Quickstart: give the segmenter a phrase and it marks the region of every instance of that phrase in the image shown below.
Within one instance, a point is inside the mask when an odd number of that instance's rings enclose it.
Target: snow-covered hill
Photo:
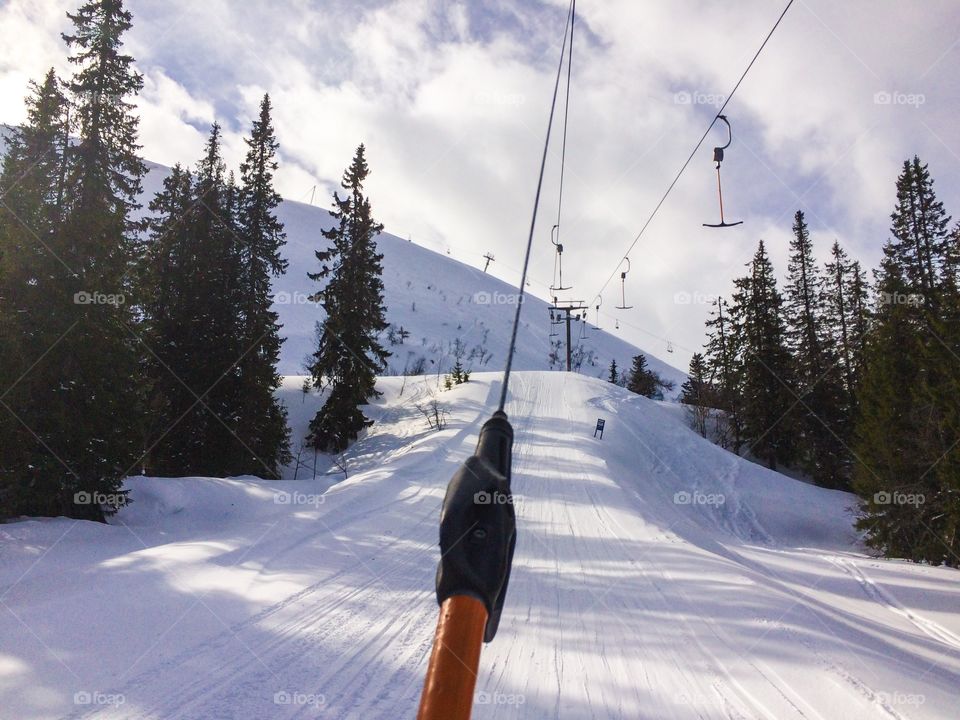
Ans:
[[[458,339],[466,347],[466,365],[476,370],[494,370],[503,368],[515,309],[516,288],[480,270],[385,232],[377,240],[383,259],[387,318],[396,333],[402,327],[410,336],[401,344],[387,346],[393,353],[387,374],[401,374],[424,357],[427,373],[447,370],[453,364],[452,347]],[[332,223],[327,211],[308,205],[286,201],[279,212],[288,236],[285,254],[290,266],[286,275],[275,282],[275,296],[286,339],[280,368],[283,374],[303,373],[303,358],[315,349],[314,325],[323,313],[306,299],[317,287],[305,274],[318,268],[314,252],[328,244],[319,231]],[[523,370],[550,369],[551,341],[565,340],[561,335],[553,339],[547,303],[531,295],[526,296],[514,366]],[[631,357],[643,351],[604,330],[594,330],[592,324],[574,323],[571,335],[575,342],[584,332],[582,374],[605,377],[611,359],[616,359],[619,366],[629,368]],[[677,391],[686,375],[648,353],[649,366],[677,384]],[[559,325],[552,331],[565,332]]]
[[[448,371],[453,362],[453,345],[459,340],[465,348],[464,366],[477,371],[503,369],[515,307],[516,288],[478,269],[385,232],[378,237],[378,246],[384,257],[383,264],[387,318],[398,344],[382,339],[391,353],[387,375],[399,375],[421,364],[426,374]],[[332,219],[326,210],[299,202],[284,201],[278,213],[286,228],[287,242],[283,253],[289,264],[286,275],[274,281],[275,308],[279,314],[284,342],[279,369],[282,375],[303,374],[305,358],[315,350],[315,325],[323,316],[322,310],[307,299],[318,287],[306,275],[319,269],[314,252],[328,246],[320,231],[331,226]],[[629,368],[633,355],[645,352],[651,368],[675,383],[674,398],[685,377],[685,373],[608,332],[594,329],[592,323],[574,323],[572,336],[583,348],[582,374],[605,377],[611,358],[622,368]],[[523,370],[550,369],[551,342],[565,339],[560,336],[552,338],[547,302],[527,294],[513,367]],[[150,163],[150,173],[145,182],[144,204],[160,187],[168,168]],[[400,328],[410,335],[399,343]],[[522,251],[518,246],[516,262],[520,264]],[[558,326],[552,330],[561,334],[564,329]]]
[[[955,719],[960,675],[960,574],[953,570],[871,559],[860,552],[850,526],[851,496],[797,482],[720,450],[688,429],[678,405],[650,401],[599,380],[567,373],[516,373],[506,409],[515,427],[514,489],[518,515],[518,540],[510,588],[498,637],[482,651],[475,718],[591,718],[825,720]],[[22,720],[59,717],[150,720],[250,718],[413,718],[436,619],[433,589],[439,508],[448,478],[471,450],[499,392],[500,375],[480,372],[469,383],[437,396],[450,413],[446,430],[430,432],[415,406],[432,393],[427,379],[386,378],[379,383],[384,395],[370,410],[378,422],[348,453],[348,479],[331,487],[332,476],[295,481],[131,478],[132,501],[108,526],[59,518],[0,525],[0,717]],[[283,390],[298,434],[320,398],[299,393],[294,377]],[[604,439],[592,438],[597,416],[607,419]]]
[[[518,289],[479,269],[385,232],[378,237],[378,246],[384,257],[383,264],[387,318],[392,327],[382,340],[392,354],[385,375],[400,375],[406,372],[445,373],[452,365],[455,344],[463,344],[465,368],[477,371],[502,369],[505,362]],[[307,299],[319,286],[306,275],[319,269],[314,252],[330,245],[320,232],[333,224],[326,209],[286,199],[278,210],[288,238],[283,253],[289,264],[286,274],[273,283],[276,310],[284,329],[279,370],[282,375],[297,375],[305,372],[305,361],[316,348],[315,324],[323,319],[322,309]],[[642,352],[647,356],[649,367],[676,386],[668,398],[675,398],[687,374],[605,330],[596,330],[591,322],[574,322],[572,329],[573,344],[579,347],[581,374],[605,378],[612,358],[622,370],[629,368],[632,357]],[[564,327],[551,325],[547,304],[543,299],[527,294],[513,367],[521,370],[558,369],[565,364],[565,352],[558,344],[559,360],[551,364],[552,343],[564,341]],[[148,176],[144,179],[140,215],[146,214],[148,204],[169,172],[168,167],[147,161]],[[0,125],[0,157],[5,150],[4,127]],[[593,310],[589,320],[597,321]]]

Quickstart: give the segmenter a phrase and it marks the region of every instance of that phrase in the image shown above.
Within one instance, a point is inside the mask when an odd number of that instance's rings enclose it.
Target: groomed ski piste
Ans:
[[[960,682],[960,575],[953,570],[868,557],[851,529],[852,495],[809,486],[734,456],[690,431],[681,406],[652,401],[595,378],[559,372],[515,372],[506,409],[516,431],[513,484],[519,537],[507,600],[497,638],[483,649],[474,707],[475,718],[832,719],[956,718]],[[434,593],[438,513],[447,480],[474,448],[480,427],[495,406],[501,375],[481,372],[464,385],[435,395],[449,412],[446,429],[432,432],[415,406],[435,392],[436,378],[382,378],[380,399],[366,409],[377,422],[347,453],[348,475],[273,482],[251,479],[129,479],[132,502],[105,525],[62,518],[21,521],[0,526],[0,714],[4,718],[258,719],[263,718],[408,718],[415,714],[437,615]],[[297,434],[319,403],[318,395],[301,396],[299,378],[290,377],[283,390]],[[607,419],[603,439],[592,437],[597,417]]]

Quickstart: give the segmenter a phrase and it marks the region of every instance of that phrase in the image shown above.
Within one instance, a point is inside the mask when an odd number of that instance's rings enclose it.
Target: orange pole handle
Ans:
[[[469,720],[472,709],[481,649],[488,614],[483,603],[475,598],[463,595],[456,595],[447,599],[441,606],[434,642],[421,697],[417,720]]]

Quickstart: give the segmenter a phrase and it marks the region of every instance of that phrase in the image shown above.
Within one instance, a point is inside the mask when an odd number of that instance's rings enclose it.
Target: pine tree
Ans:
[[[195,174],[176,168],[150,207],[156,214],[148,262],[147,343],[150,349],[151,407],[154,420],[148,439],[150,471],[164,475],[198,474],[216,476],[238,474],[246,469],[243,459],[248,452],[239,434],[244,413],[244,394],[238,367],[249,347],[243,347],[243,265],[238,220],[238,190],[226,170],[221,154],[219,125],[214,124]],[[262,474],[268,474],[273,468],[259,466]]]
[[[740,338],[732,325],[728,304],[723,298],[717,297],[706,324],[708,341],[706,347],[706,363],[714,390],[714,406],[723,413],[717,415],[716,435],[722,447],[729,447],[738,455],[743,443],[742,394],[742,367],[739,345]]]
[[[960,395],[960,364],[954,360],[960,355],[960,224],[957,224],[948,239],[946,265],[942,283],[944,296],[941,322],[934,329],[943,342],[935,346],[939,355],[935,360],[944,370],[938,401],[941,439],[945,439],[951,444],[931,469],[938,492],[933,504],[943,513],[938,529],[933,532],[948,550],[946,563],[956,566],[960,565],[960,486],[960,448],[954,439],[960,438],[960,404],[956,400]]]
[[[657,373],[648,368],[646,358],[642,353],[634,357],[626,389],[649,398],[662,398],[662,392],[663,382]]]
[[[879,299],[875,314],[875,327],[868,341],[865,368],[858,398],[860,407],[856,451],[862,462],[855,467],[854,485],[863,500],[858,527],[867,531],[867,542],[889,555],[956,564],[958,509],[956,477],[951,474],[957,466],[955,437],[949,430],[956,427],[956,389],[958,385],[955,354],[958,350],[953,312],[957,298],[951,276],[949,218],[936,195],[927,168],[916,158],[905,163],[897,182],[897,204],[891,218],[891,239],[884,245],[884,258],[876,280]],[[897,503],[897,497],[923,497],[923,503]]]
[[[196,399],[179,374],[189,372],[188,344],[193,339],[183,330],[189,325],[188,314],[193,312],[191,292],[195,267],[190,230],[190,213],[194,204],[194,178],[190,171],[177,164],[163,182],[162,188],[148,205],[152,216],[148,219],[149,239],[145,256],[138,275],[144,312],[143,333],[147,350],[144,362],[144,374],[148,381],[145,443],[148,453],[146,463],[150,471],[171,474],[186,474],[188,458],[170,447],[182,437],[190,424],[181,424]]]
[[[912,160],[904,162],[903,169],[897,181],[897,205],[891,217],[891,232],[894,239],[884,247],[885,256],[902,268],[904,287],[910,291],[907,295],[921,295],[922,299],[916,299],[930,309],[936,309],[949,256],[949,228],[950,218],[946,213],[942,202],[937,199],[928,167],[915,156]],[[896,297],[886,297],[887,301],[899,301]]]
[[[281,381],[277,368],[282,341],[277,313],[271,309],[271,278],[282,275],[288,264],[279,254],[285,238],[282,224],[275,215],[282,199],[273,186],[273,176],[278,166],[276,155],[278,147],[272,124],[270,99],[266,94],[261,102],[259,118],[253,123],[251,137],[245,140],[249,150],[241,169],[241,183],[238,205],[238,227],[242,269],[242,358],[239,365],[241,407],[238,434],[243,448],[236,458],[234,470],[237,474],[258,474],[276,477],[280,466],[290,461],[286,410],[274,394]]]
[[[10,133],[0,181],[0,376],[0,497],[1,517],[21,514],[48,515],[61,512],[65,488],[59,470],[50,475],[40,473],[35,460],[44,453],[43,438],[31,434],[41,429],[45,407],[34,400],[50,392],[41,387],[31,368],[60,340],[64,329],[56,318],[63,301],[58,297],[72,272],[59,261],[63,182],[66,170],[65,143],[69,135],[67,100],[52,69],[41,84],[31,83],[31,93],[26,102],[27,121]],[[45,370],[44,379],[49,379],[49,366],[42,363],[37,372]]]
[[[712,392],[708,378],[708,371],[706,362],[702,353],[694,353],[691,359],[687,379],[681,386],[680,402],[687,405],[693,422],[694,429],[704,437],[708,436],[706,424],[709,416]]]
[[[328,249],[315,252],[322,269],[307,275],[315,281],[326,280],[327,284],[310,298],[323,306],[327,319],[318,327],[319,343],[309,368],[315,386],[319,388],[330,386],[330,395],[311,423],[308,439],[318,451],[341,452],[369,422],[358,407],[379,394],[375,390],[376,373],[384,368],[389,353],[379,343],[379,335],[387,326],[383,302],[382,255],[377,252],[375,238],[384,228],[372,218],[370,200],[363,194],[363,184],[369,174],[362,143],[340,184],[349,194],[342,199],[335,191],[332,215],[336,224],[321,234],[333,244]]]
[[[615,384],[618,384],[619,380],[619,373],[617,365],[615,359],[612,359],[609,367],[608,382]]]
[[[858,261],[854,261],[851,267],[851,280],[849,302],[851,310],[852,351],[852,364],[854,388],[859,389],[863,372],[865,354],[868,334],[871,326],[872,318],[869,302],[870,285],[865,272]]]
[[[822,306],[824,283],[814,259],[809,230],[802,211],[796,211],[784,298],[785,342],[791,354],[798,401],[795,427],[797,431],[796,449],[800,466],[819,484],[830,487],[847,487],[848,481],[847,470],[849,466],[846,445],[849,433],[842,407],[842,380],[839,370],[839,361],[831,343],[826,342]]]
[[[825,276],[823,292],[825,310],[824,323],[826,340],[836,348],[844,389],[847,399],[847,413],[850,417],[855,407],[858,342],[855,329],[856,319],[855,315],[858,299],[854,297],[855,267],[839,243],[835,241],[831,249],[831,261],[825,264]]]
[[[132,217],[145,168],[138,156],[137,121],[132,100],[143,84],[132,66],[133,59],[122,52],[122,36],[130,27],[130,15],[119,0],[87,1],[71,18],[75,33],[63,36],[73,54],[68,58],[77,68],[67,87],[73,102],[70,131],[77,141],[68,145],[65,124],[53,119],[58,135],[51,159],[60,156],[56,184],[45,193],[57,199],[54,208],[47,208],[56,223],[40,243],[59,266],[37,284],[38,302],[31,318],[37,329],[26,341],[42,340],[42,348],[30,358],[36,362],[17,389],[36,410],[27,411],[18,398],[9,398],[29,437],[19,457],[27,462],[13,469],[19,485],[43,483],[42,497],[28,511],[100,520],[124,501],[123,478],[138,465],[141,409],[137,336],[138,315],[130,272],[138,256],[137,223]],[[50,82],[45,82],[44,97],[57,106]],[[25,355],[35,349],[21,346]]]
[[[785,344],[786,329],[783,318],[782,300],[764,244],[761,240],[753,259],[748,265],[750,274],[735,281],[736,290],[731,310],[732,320],[742,344],[743,433],[752,453],[775,470],[780,465],[791,463],[794,457],[794,431],[790,411],[796,400],[789,390],[793,382],[790,357]]]

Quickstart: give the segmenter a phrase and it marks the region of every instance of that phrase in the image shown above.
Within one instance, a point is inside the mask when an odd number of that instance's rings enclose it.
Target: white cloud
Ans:
[[[194,97],[181,85],[164,74],[161,68],[150,68],[144,74],[144,88],[138,100],[140,119],[140,140],[146,149],[146,153],[151,160],[162,164],[171,165],[180,162],[187,164],[199,158],[208,129],[215,119],[214,107],[208,102]]]
[[[68,66],[65,56],[65,47],[60,38],[66,20],[64,5],[54,0],[9,0],[0,9],[0,47],[4,47],[0,62],[0,122],[19,123],[25,118],[23,99],[28,95],[28,84],[30,80],[40,80],[51,66],[62,74]]]
[[[283,163],[278,179],[283,194],[303,200],[318,183],[324,205],[359,141],[366,142],[373,174],[368,185],[376,213],[389,230],[478,264],[487,249],[497,254],[492,272],[518,279],[566,5],[562,0],[535,3],[404,0],[365,2],[297,0],[158,4],[132,1],[136,24],[129,45],[146,76],[142,128],[146,155],[161,162],[194,162],[214,116],[225,125],[226,156],[235,164],[243,156],[242,138],[265,90],[273,97]],[[712,133],[635,251],[629,289],[636,309],[623,316],[626,337],[643,345],[652,334],[693,350],[700,344],[706,307],[675,304],[676,292],[725,293],[763,236],[782,274],[793,212],[805,209],[824,258],[834,237],[869,266],[879,258],[900,163],[914,152],[929,161],[943,199],[957,212],[960,179],[960,139],[956,132],[956,15],[949,0],[907,4],[808,0],[795,4],[727,110],[735,136],[722,171],[728,215],[746,222],[736,230],[704,230],[718,214],[710,149],[723,132]],[[584,4],[576,37],[564,211],[565,275],[575,282],[575,295],[591,302],[716,110],[715,105],[677,103],[676,92],[720,96],[732,87],[781,9],[757,0],[730,5],[698,2],[642,3],[615,0]],[[0,41],[17,52],[0,70],[1,120],[18,121],[27,77],[38,77],[52,62],[63,68],[58,32],[64,28],[63,2],[14,0],[0,10]],[[559,144],[549,162],[532,273],[535,291],[545,295],[554,270],[549,228],[555,222]],[[923,94],[923,104],[876,103],[876,92]],[[605,292],[604,311],[613,307],[616,281]]]

